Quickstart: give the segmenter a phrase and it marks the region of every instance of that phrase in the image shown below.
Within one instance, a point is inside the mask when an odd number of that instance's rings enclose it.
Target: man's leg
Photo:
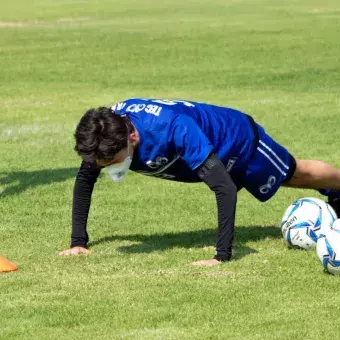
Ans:
[[[280,186],[285,186],[299,188],[315,189],[324,195],[328,196],[329,204],[337,199],[340,213],[340,170],[339,170],[328,164],[320,161],[295,159],[286,149],[271,138],[260,125],[258,125],[259,141],[257,149],[254,155],[248,164],[245,175],[243,179],[243,185],[252,195],[262,202],[266,201],[275,195]]]
[[[340,219],[340,170],[339,170],[328,164],[320,161],[308,160],[296,160],[296,169],[291,179],[281,184],[284,186],[299,188],[317,189],[321,194],[328,196],[328,202],[333,208]],[[319,190],[321,189],[328,189],[326,190]]]
[[[340,190],[340,171],[334,167],[328,164],[321,161],[309,160],[302,160],[298,159],[296,162],[296,169],[292,178],[288,181],[281,184],[289,187],[301,188],[317,189],[327,189]]]

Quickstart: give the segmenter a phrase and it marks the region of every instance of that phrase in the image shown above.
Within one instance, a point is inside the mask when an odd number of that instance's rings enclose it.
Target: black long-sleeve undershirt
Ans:
[[[96,166],[94,163],[85,162],[83,161],[77,175],[74,187],[73,196],[72,221],[71,247],[81,246],[85,248],[89,239],[87,232],[87,221],[90,207],[91,203],[91,198],[94,186],[100,173],[101,168]]]
[[[237,194],[237,189],[226,169],[224,165],[214,153],[195,171],[201,180],[206,183],[215,194],[217,203],[218,217],[218,235],[217,239],[215,259],[222,261],[227,261],[231,259],[232,245],[234,234],[234,227],[236,206]],[[95,182],[100,174],[101,168],[91,163],[82,162],[76,178],[73,197],[72,226],[71,247],[80,246],[86,247],[88,241],[87,226],[87,220],[91,202],[91,198]]]
[[[216,253],[214,258],[220,261],[229,261],[232,254],[232,245],[234,237],[234,230],[237,195],[237,189],[235,185],[221,160],[214,154],[212,154],[197,171],[198,175],[209,187],[215,194],[217,204],[218,220],[218,233],[216,245]]]

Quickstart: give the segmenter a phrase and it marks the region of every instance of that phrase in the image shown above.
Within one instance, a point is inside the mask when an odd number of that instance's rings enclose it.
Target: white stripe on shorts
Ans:
[[[286,165],[278,156],[275,152],[262,141],[260,139],[259,143],[272,154],[281,165],[288,170],[289,170],[289,166]]]
[[[282,175],[286,176],[287,174],[287,173],[283,171],[275,161],[263,150],[258,147],[257,150],[263,154],[275,167],[279,170]]]

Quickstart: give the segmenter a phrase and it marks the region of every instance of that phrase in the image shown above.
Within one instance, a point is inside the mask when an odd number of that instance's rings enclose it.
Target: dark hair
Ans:
[[[111,160],[118,152],[127,147],[128,133],[134,130],[134,127],[129,119],[116,114],[109,108],[104,107],[100,107],[96,109],[90,109],[84,114],[76,128],[74,136],[76,141],[75,150],[82,159],[86,161],[105,160]]]

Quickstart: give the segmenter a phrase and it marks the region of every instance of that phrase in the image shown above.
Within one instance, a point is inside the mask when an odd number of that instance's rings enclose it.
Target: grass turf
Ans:
[[[74,126],[88,107],[113,104],[122,99],[135,96],[193,99],[235,107],[249,113],[297,157],[322,159],[340,167],[336,135],[340,120],[340,101],[339,96],[340,66],[339,27],[340,7],[337,1],[304,0],[283,2],[275,0],[193,1],[71,1],[15,0],[0,4],[0,191],[0,252],[19,265],[19,272],[0,275],[0,339],[302,339],[339,338],[340,326],[336,321],[339,316],[339,278],[324,274],[314,253],[286,249],[277,226],[286,207],[295,198],[315,194],[309,191],[284,189],[267,204],[260,204],[244,191],[239,196],[236,237],[235,260],[216,268],[196,268],[189,266],[192,261],[211,257],[214,251],[216,216],[214,197],[204,185],[185,185],[130,174],[125,182],[115,186],[104,171],[95,188],[88,228],[92,242],[93,255],[86,257],[58,258],[55,253],[68,247],[73,183],[80,161],[72,150]]]

